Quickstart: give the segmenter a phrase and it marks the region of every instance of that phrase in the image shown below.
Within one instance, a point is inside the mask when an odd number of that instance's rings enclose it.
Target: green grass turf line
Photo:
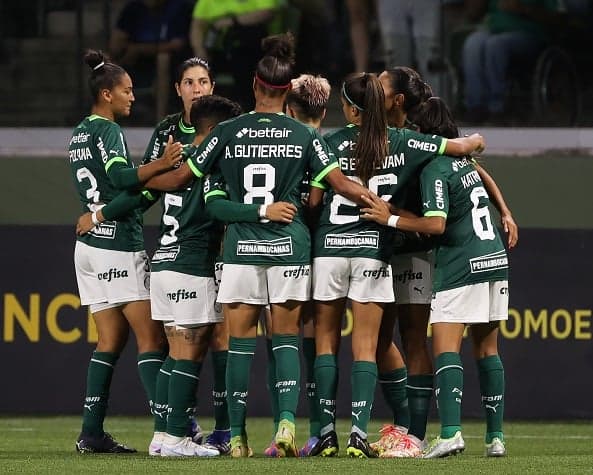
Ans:
[[[340,457],[333,459],[316,458],[272,460],[263,457],[262,452],[270,441],[273,427],[270,419],[248,418],[248,434],[256,456],[251,459],[234,460],[227,457],[212,459],[173,459],[147,456],[147,447],[151,437],[152,426],[150,418],[108,417],[106,427],[117,439],[138,449],[140,454],[123,456],[103,455],[78,455],[74,449],[74,443],[80,429],[80,418],[70,417],[0,417],[0,473],[78,473],[85,472],[111,474],[192,473],[216,474],[221,473],[358,473],[422,474],[447,473],[457,474],[490,473],[504,474],[519,473],[584,473],[593,471],[593,425],[589,422],[546,423],[528,422],[512,422],[505,425],[508,456],[501,459],[485,459],[483,437],[484,424],[480,421],[464,422],[463,433],[466,443],[466,451],[461,455],[440,460],[388,459],[364,460],[345,458],[345,447],[350,421],[339,420],[338,429],[341,446]],[[297,421],[298,442],[301,446],[308,434],[307,420]],[[374,420],[370,426],[370,440],[376,440],[381,423]],[[212,419],[202,419],[200,423],[206,431],[213,427]],[[439,430],[437,424],[431,423],[429,427],[429,437],[435,436]]]

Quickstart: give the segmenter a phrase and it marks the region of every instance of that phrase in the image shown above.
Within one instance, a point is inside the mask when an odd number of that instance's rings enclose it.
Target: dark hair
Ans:
[[[408,113],[423,102],[433,95],[432,89],[421,77],[417,71],[408,67],[402,66],[386,70],[385,73],[388,75],[391,87],[395,94],[402,94],[404,97],[403,111]]]
[[[297,78],[291,80],[292,88],[289,92],[286,98],[286,102],[290,107],[296,111],[298,116],[310,119],[317,120],[322,117],[328,103],[331,90],[331,86],[325,77],[315,76],[308,74],[302,74]]]
[[[193,102],[190,113],[191,124],[195,127],[196,133],[201,134],[207,133],[209,127],[214,126],[223,121],[230,119],[239,115],[243,112],[240,105],[226,98],[215,95],[202,96]]]
[[[439,97],[431,97],[419,107],[417,115],[415,117],[415,123],[418,127],[420,132],[426,134],[430,134],[442,136],[448,138],[455,138],[459,137],[459,130],[446,103]]]
[[[360,133],[353,153],[356,158],[356,175],[366,184],[373,175],[376,169],[384,160],[388,152],[387,141],[387,121],[383,88],[376,75],[368,73],[356,73],[348,76],[342,86],[342,96],[347,102],[360,111],[361,115]]]
[[[211,82],[214,83],[213,75],[212,70],[207,60],[199,57],[194,57],[187,59],[180,64],[177,70],[177,77],[176,81],[178,84],[181,83],[185,71],[193,67],[199,66],[205,69]]]
[[[122,67],[111,62],[108,56],[103,51],[89,50],[85,51],[84,59],[85,63],[91,68],[91,73],[88,82],[93,99],[96,101],[102,89],[112,90],[120,81],[122,76],[127,73]]]
[[[290,87],[290,82],[293,76],[293,70],[295,62],[295,53],[294,36],[289,32],[284,34],[274,35],[262,39],[261,45],[264,55],[257,64],[255,74],[257,84],[270,96],[279,96],[285,93]]]

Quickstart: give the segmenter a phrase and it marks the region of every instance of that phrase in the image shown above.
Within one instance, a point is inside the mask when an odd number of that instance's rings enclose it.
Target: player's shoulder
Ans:
[[[359,130],[357,126],[353,124],[349,124],[345,126],[331,131],[330,131],[323,135],[323,137],[327,142],[331,144],[335,144],[340,143],[346,140],[350,141],[355,139],[357,135]]]

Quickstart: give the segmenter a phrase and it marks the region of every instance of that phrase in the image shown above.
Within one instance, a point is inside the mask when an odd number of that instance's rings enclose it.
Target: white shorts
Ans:
[[[313,262],[313,300],[328,301],[346,297],[358,302],[394,302],[394,295],[391,268],[389,264],[376,259],[366,258],[316,257]]]
[[[150,299],[150,286],[149,259],[145,251],[132,252],[108,250],[92,247],[77,240],[74,255],[76,275],[80,298],[82,305],[89,305],[92,313],[109,308],[117,307],[128,302]]]
[[[215,282],[213,277],[201,277],[167,270],[152,272],[151,309],[152,319],[169,322],[174,321],[176,325],[187,326],[198,326],[222,321],[222,316],[216,313],[214,307],[216,297]]]
[[[218,295],[219,290],[222,277],[222,272],[224,265],[222,261],[215,262],[215,269],[214,271],[215,275],[214,280],[215,278],[215,287],[216,295]],[[222,321],[223,317],[222,308],[222,304],[216,301],[214,305],[215,311]]]
[[[508,286],[508,281],[496,281],[475,284],[438,292],[436,292],[431,305],[430,323],[455,323],[474,324],[508,320],[508,301],[509,297]]]
[[[395,301],[396,304],[430,304],[432,299],[433,257],[433,253],[429,251],[418,252],[394,255],[391,260]]]
[[[231,264],[225,263],[222,272],[222,278],[217,299],[221,303],[246,303],[256,305],[266,305],[270,303],[283,303],[290,300],[305,301],[310,299],[311,273],[311,265],[275,266],[264,266]]]

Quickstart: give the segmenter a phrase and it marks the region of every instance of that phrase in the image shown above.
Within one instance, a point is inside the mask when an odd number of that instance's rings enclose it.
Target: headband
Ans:
[[[266,82],[259,77],[256,72],[255,77],[256,81],[257,81],[266,87],[274,89],[289,89],[291,86],[291,82],[285,85],[273,85]]]
[[[94,67],[93,66],[93,71],[95,71],[99,69],[100,68],[105,65],[105,62],[103,61],[102,60],[99,64]]]
[[[363,108],[358,105],[350,98],[346,92],[345,86],[345,82],[343,83],[342,84],[342,91],[341,91],[343,96],[347,101],[348,103],[357,109],[361,111],[364,111],[364,108]]]

